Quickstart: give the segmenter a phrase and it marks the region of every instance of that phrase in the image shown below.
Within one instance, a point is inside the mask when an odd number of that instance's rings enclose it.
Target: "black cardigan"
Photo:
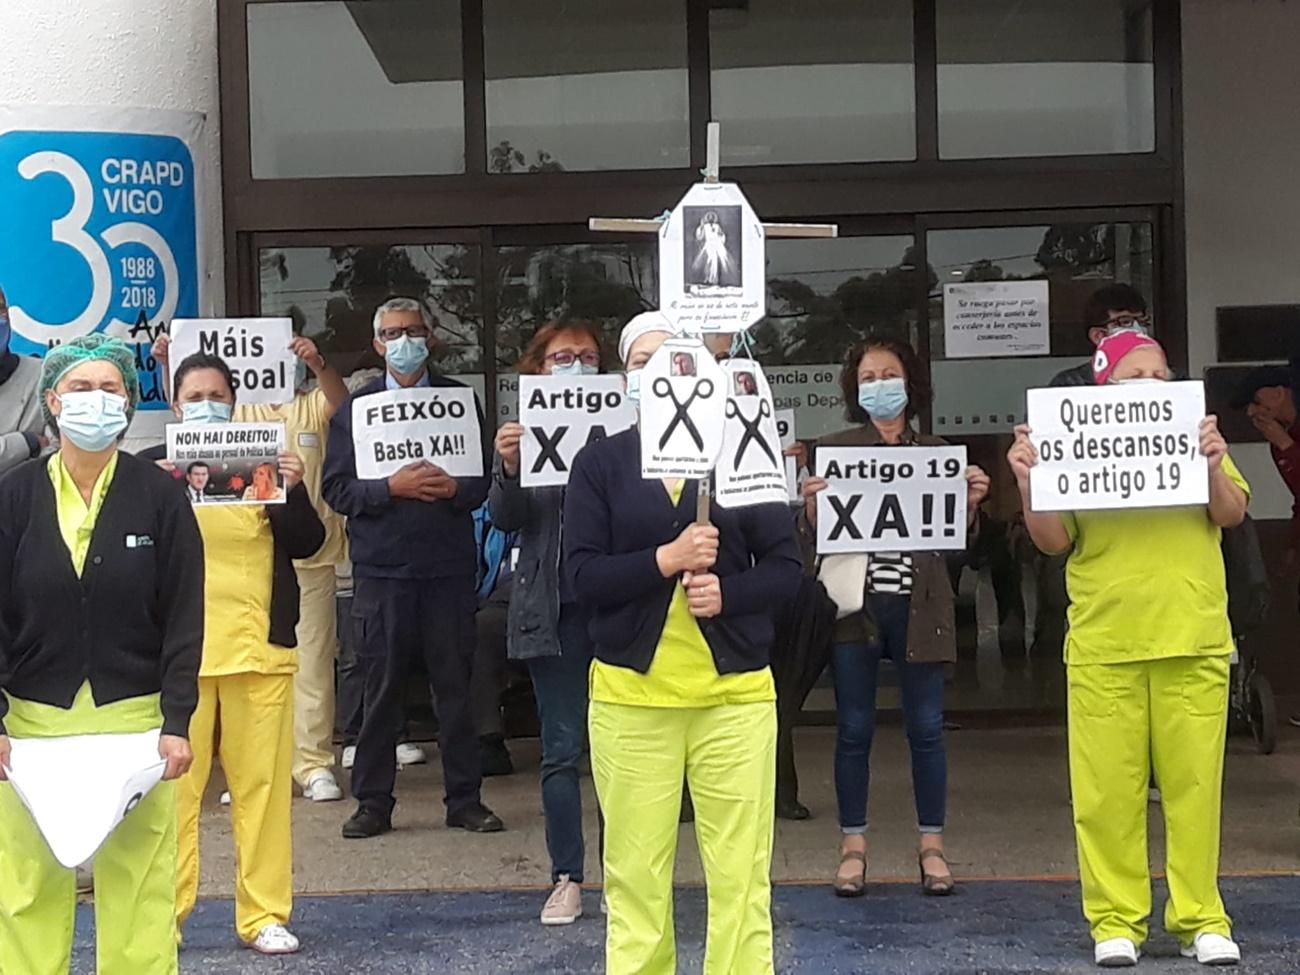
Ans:
[[[291,649],[297,646],[296,629],[299,617],[300,593],[293,560],[310,558],[321,548],[325,539],[325,528],[312,505],[306,487],[301,482],[287,495],[285,504],[266,505],[274,542],[269,643]],[[165,444],[142,451],[138,457],[155,462],[166,458]],[[173,487],[181,498],[185,499],[185,480],[173,481]]]
[[[203,547],[196,520],[182,492],[155,466],[121,453],[95,526],[82,575],[78,578],[59,529],[56,499],[44,459],[26,462],[0,478],[0,690],[21,699],[67,709],[87,679],[99,706],[160,691],[164,734],[186,737],[197,698],[197,679],[203,640]],[[0,694],[0,734],[8,705],[4,692]]]
[[[660,480],[641,477],[639,429],[634,428],[582,448],[575,460],[565,495],[563,565],[576,601],[588,609],[596,656],[604,662],[647,673],[659,643],[677,578],[663,578],[656,561],[656,548],[674,540],[696,517],[697,481],[688,481],[675,508]],[[732,509],[711,506],[710,519],[720,532],[719,554],[712,572],[721,578],[722,615],[698,621],[720,675],[757,670],[767,665],[774,633],[773,616],[799,589],[802,572],[799,548],[788,505],[779,502]]]

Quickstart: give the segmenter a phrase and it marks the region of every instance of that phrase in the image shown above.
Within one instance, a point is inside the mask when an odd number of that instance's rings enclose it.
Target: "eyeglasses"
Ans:
[[[411,325],[403,327],[396,326],[381,328],[378,333],[379,338],[385,342],[393,341],[405,336],[415,339],[424,339],[428,337],[430,331],[423,325]]]
[[[592,350],[585,351],[578,355],[566,350],[553,353],[546,356],[545,360],[560,366],[568,366],[579,360],[585,366],[598,367],[601,363],[601,357],[599,352]]]
[[[1133,328],[1148,329],[1151,324],[1151,318],[1149,314],[1132,312],[1122,312],[1107,319],[1103,327],[1110,329],[1129,329]]]

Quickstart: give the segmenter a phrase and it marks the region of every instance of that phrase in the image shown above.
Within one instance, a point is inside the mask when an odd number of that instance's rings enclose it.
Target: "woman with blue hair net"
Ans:
[[[46,422],[58,431],[59,449],[48,458],[27,461],[0,480],[0,972],[46,975],[69,972],[75,907],[74,870],[61,867],[7,778],[14,739],[160,731],[158,751],[166,765],[163,780],[120,822],[95,857],[97,971],[103,975],[168,975],[177,971],[174,913],[177,839],[175,782],[192,764],[187,728],[197,700],[197,675],[203,638],[203,549],[196,520],[184,496],[156,466],[118,450],[140,395],[133,351],[119,340],[95,334],[56,346],[46,356],[39,386]]]

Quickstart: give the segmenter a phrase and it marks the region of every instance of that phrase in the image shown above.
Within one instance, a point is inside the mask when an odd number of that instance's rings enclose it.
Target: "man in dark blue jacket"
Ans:
[[[391,830],[396,767],[395,750],[403,719],[402,698],[414,653],[423,654],[438,711],[448,826],[479,832],[501,831],[503,822],[480,802],[481,771],[478,745],[470,705],[471,668],[475,645],[476,575],[477,561],[472,512],[487,498],[488,477],[454,478],[426,460],[409,464],[384,480],[357,477],[352,429],[352,399],[399,388],[460,385],[429,372],[426,359],[435,342],[432,316],[420,301],[396,297],[379,306],[374,317],[374,348],[385,358],[387,373],[356,392],[332,417],[323,480],[323,496],[333,509],[347,517],[354,578],[353,614],[360,626],[362,667],[365,676],[364,717],[356,748],[351,790],[360,805],[341,830],[344,838],[367,838]]]

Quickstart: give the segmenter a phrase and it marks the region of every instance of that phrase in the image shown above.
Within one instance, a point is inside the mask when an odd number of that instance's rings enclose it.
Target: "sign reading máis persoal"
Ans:
[[[168,360],[172,378],[182,363],[191,355],[198,353],[220,357],[231,370],[238,402],[250,404],[277,404],[292,401],[295,391],[296,358],[289,346],[293,338],[291,318],[254,318],[250,319],[177,319],[172,326]]]

